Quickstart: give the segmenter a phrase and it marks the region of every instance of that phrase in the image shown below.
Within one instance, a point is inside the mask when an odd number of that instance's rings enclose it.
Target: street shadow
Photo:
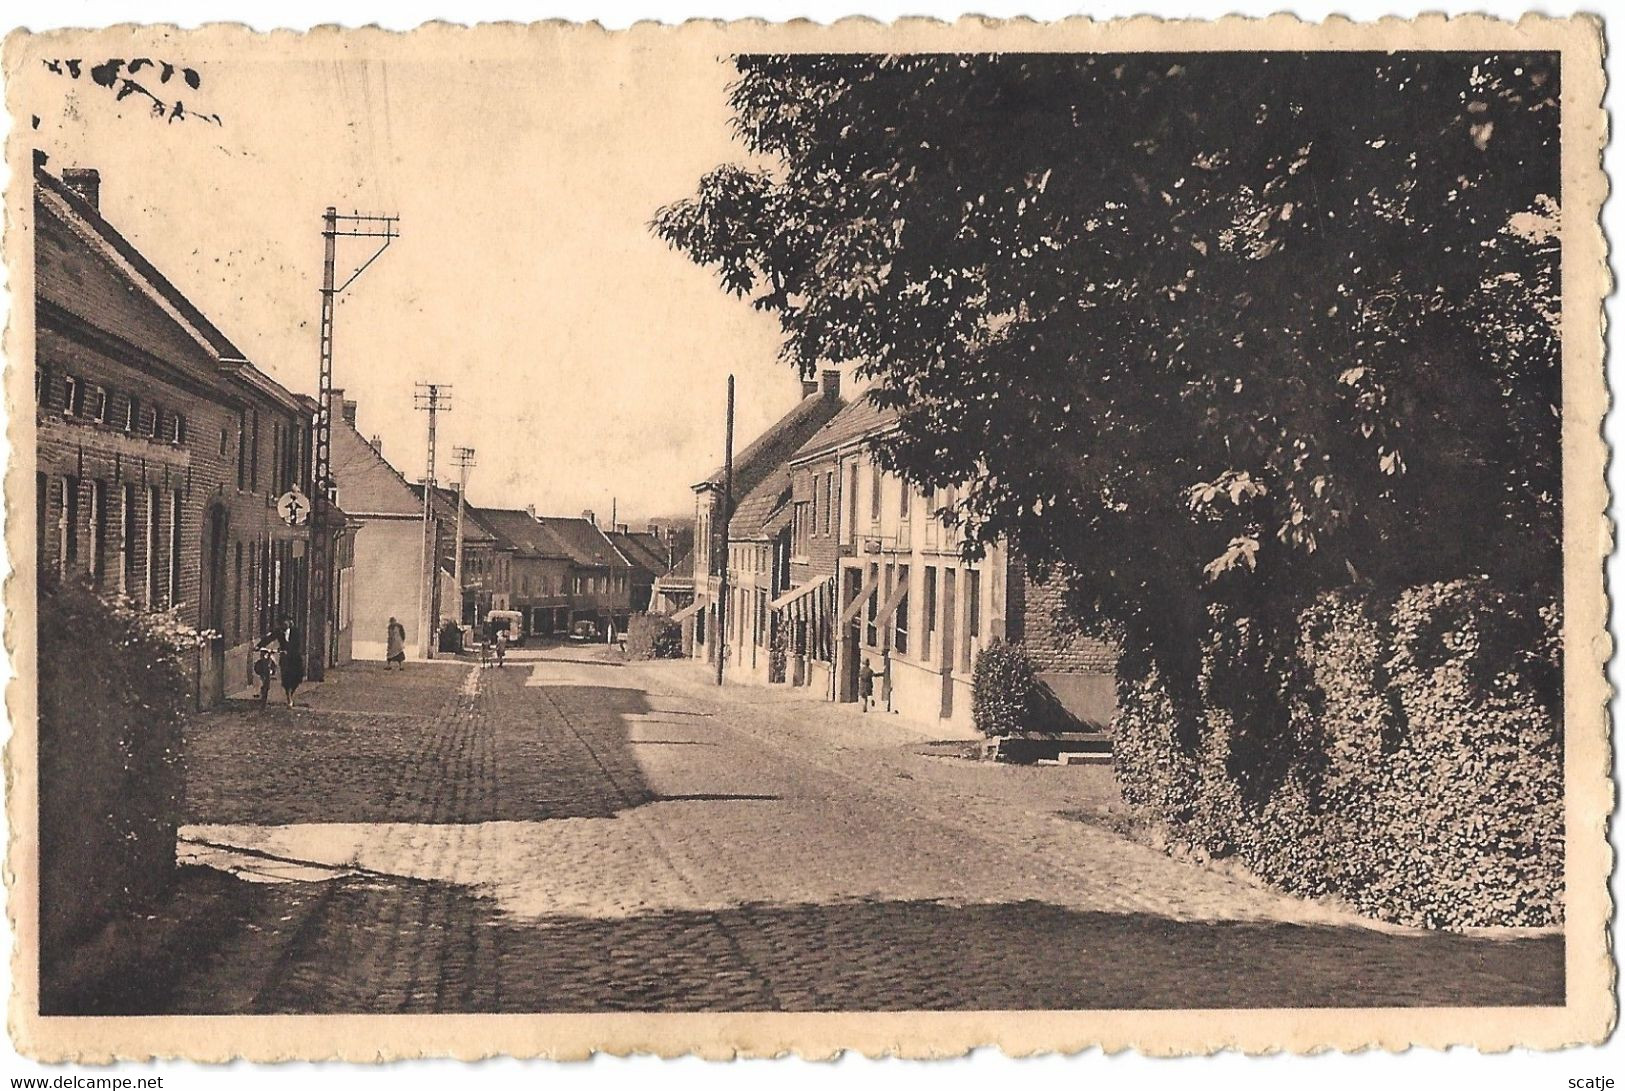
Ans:
[[[76,965],[45,968],[42,1012],[49,1015],[464,1012],[903,1011],[1294,1008],[1313,1007],[1548,1006],[1565,1001],[1562,937],[1499,939],[1448,934],[1390,934],[1359,928],[1271,923],[1178,921],[1140,913],[1085,912],[1034,902],[961,906],[922,901],[737,906],[713,911],[662,911],[611,919],[560,917],[523,921],[501,914],[491,900],[449,883],[372,876],[318,883],[248,884],[202,869],[186,869],[182,892],[114,950]]]
[[[468,668],[421,664],[401,673],[368,664],[331,672],[329,681],[300,693],[297,709],[239,701],[189,722],[184,733],[186,788],[184,825],[271,825],[319,823],[469,823],[610,817],[654,799],[635,757],[627,717],[652,711],[642,690],[613,687],[527,687],[525,669],[483,670],[477,696],[460,691]]]

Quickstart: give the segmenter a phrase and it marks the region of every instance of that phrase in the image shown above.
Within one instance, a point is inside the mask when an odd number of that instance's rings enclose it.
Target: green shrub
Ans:
[[[1021,644],[994,639],[976,658],[972,682],[972,706],[974,727],[986,737],[1006,736],[1025,730],[1033,722],[1038,694],[1038,684],[1033,662]]]
[[[83,587],[45,584],[39,593],[38,673],[40,822],[40,909],[42,954],[49,960],[95,928],[152,900],[166,889],[174,874],[176,832],[183,798],[182,729],[193,700],[193,680],[199,635],[170,613],[147,613],[120,601],[106,601]]]
[[[1275,635],[1218,611],[1204,647],[1195,731],[1187,731],[1154,663],[1121,674],[1113,759],[1126,801],[1158,821],[1169,845],[1203,855],[1233,855],[1257,875],[1287,890],[1311,896],[1333,894],[1380,918],[1425,926],[1546,925],[1562,921],[1562,748],[1556,616],[1478,580],[1416,586],[1389,605],[1348,591],[1324,596]]]
[[[647,660],[682,657],[681,625],[665,615],[641,613],[630,616],[626,635],[625,652],[627,658],[635,660]]]

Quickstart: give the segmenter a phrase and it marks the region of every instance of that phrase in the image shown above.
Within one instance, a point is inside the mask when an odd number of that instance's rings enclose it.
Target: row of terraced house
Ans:
[[[1115,699],[1115,652],[1107,642],[1078,631],[1066,618],[1060,588],[1032,579],[1008,543],[990,544],[975,561],[965,557],[958,531],[938,515],[956,504],[957,489],[926,493],[882,469],[874,454],[896,427],[896,412],[878,407],[863,391],[844,391],[851,378],[832,368],[804,383],[802,400],[734,458],[732,513],[724,517],[724,471],[717,470],[695,485],[695,546],[691,559],[656,583],[656,604],[683,623],[685,648],[711,665],[724,658],[725,676],[738,681],[806,687],[834,702],[856,702],[865,663],[874,674],[874,697],[880,706],[917,720],[971,726],[973,668],[982,649],[995,639],[1021,643],[1032,658],[1060,726],[1096,730],[1109,724]]]
[[[458,496],[436,487],[425,514],[423,484],[410,481],[384,458],[381,441],[359,431],[357,405],[335,390],[330,408],[334,502],[320,522],[285,519],[276,506],[282,496],[312,496],[317,401],[276,383],[101,214],[102,179],[96,170],[70,168],[55,174],[39,163],[34,186],[36,506],[37,572],[47,578],[81,582],[150,610],[166,610],[204,634],[194,677],[199,703],[208,705],[251,682],[251,648],[282,618],[310,633],[310,602],[326,600],[330,610],[323,647],[306,647],[311,677],[353,658],[383,658],[391,616],[403,623],[411,655],[432,656],[444,621],[473,625],[495,610],[520,610],[526,635],[557,635],[586,620],[605,635],[625,627],[630,613],[646,609],[655,579],[669,568],[669,539],[660,529],[600,528],[591,513],[565,518],[468,505],[462,510],[462,571],[457,556]],[[331,571],[311,571],[315,535],[326,535]]]

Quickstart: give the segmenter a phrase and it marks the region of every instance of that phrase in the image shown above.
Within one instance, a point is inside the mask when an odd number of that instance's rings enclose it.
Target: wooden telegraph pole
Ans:
[[[426,467],[423,498],[423,567],[420,573],[418,613],[424,658],[432,658],[435,648],[435,593],[438,581],[438,541],[432,511],[432,502],[435,486],[436,450],[436,426],[438,413],[451,409],[451,384],[421,383],[415,384],[414,407],[428,414]]]
[[[732,506],[735,385],[734,375],[729,375],[727,385],[725,440],[724,486],[720,517],[722,546],[716,630],[717,658],[716,679],[719,687],[723,684],[725,663],[728,652],[727,633],[729,558],[728,529]]]

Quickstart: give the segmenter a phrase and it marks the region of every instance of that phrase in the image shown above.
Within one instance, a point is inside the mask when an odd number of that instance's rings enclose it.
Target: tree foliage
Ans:
[[[42,61],[47,71],[74,81],[86,75],[92,84],[112,93],[117,103],[133,96],[145,99],[153,117],[164,119],[169,123],[194,119],[217,125],[223,124],[218,114],[188,108],[180,98],[171,99],[159,91],[167,92],[173,79],[193,91],[201,89],[202,77],[197,70],[162,60],[139,57],[134,59],[108,58],[95,63],[76,58],[49,58]]]
[[[859,361],[880,400],[902,410],[898,437],[881,455],[924,486],[969,482],[945,517],[964,524],[970,545],[1008,535],[1035,564],[1064,570],[1078,611],[1166,658],[1188,683],[1211,604],[1244,616],[1290,618],[1320,590],[1352,583],[1390,589],[1491,571],[1521,591],[1554,594],[1559,572],[1559,75],[1556,55],[1218,53],[1181,55],[740,56],[730,97],[737,134],[763,168],[720,167],[654,219],[655,233],[699,263],[717,267],[723,287],[779,315],[787,364],[806,370],[820,360]]]

